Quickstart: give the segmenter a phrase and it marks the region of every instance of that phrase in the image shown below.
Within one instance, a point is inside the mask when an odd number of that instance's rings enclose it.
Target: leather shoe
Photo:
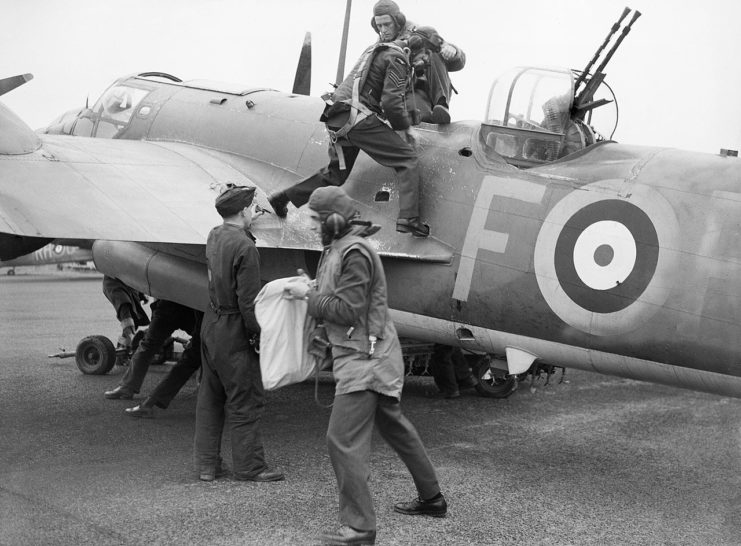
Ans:
[[[268,198],[268,200],[275,213],[278,217],[285,218],[288,211],[287,206],[290,201],[288,197],[284,192],[280,191],[272,194]]]
[[[322,545],[375,545],[376,531],[372,530],[365,531],[357,530],[349,526],[344,525],[336,531],[322,534],[321,539]]]
[[[408,515],[428,515],[434,517],[445,517],[447,512],[447,504],[443,495],[441,493],[438,498],[428,500],[424,500],[418,498],[410,502],[404,502],[398,503],[393,507],[396,512]]]
[[[104,391],[104,397],[107,399],[118,399],[131,400],[134,393],[126,387],[120,385],[109,391]]]
[[[427,237],[430,233],[430,229],[428,225],[420,221],[418,217],[411,218],[398,218],[396,224],[396,231],[404,233],[412,233],[413,236],[418,237]]]
[[[270,482],[277,481],[281,481],[285,479],[284,475],[281,471],[277,470],[273,470],[266,468],[257,475],[249,476],[243,476],[235,474],[234,479],[238,481]]]
[[[154,418],[154,408],[143,403],[134,407],[130,408],[125,408],[125,414],[131,417],[150,419]]]
[[[438,104],[434,106],[430,117],[431,123],[440,124],[450,124],[451,120],[450,114],[448,108],[443,105]]]

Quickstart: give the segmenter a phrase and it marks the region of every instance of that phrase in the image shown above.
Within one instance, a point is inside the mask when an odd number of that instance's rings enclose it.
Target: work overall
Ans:
[[[259,422],[264,406],[264,395],[258,357],[250,340],[259,330],[254,314],[254,299],[260,288],[259,257],[253,242],[244,230],[236,226],[226,224],[214,228],[209,235],[207,246],[210,304],[204,315],[201,331],[202,373],[196,413],[195,462],[199,473],[216,471],[220,460],[222,432],[226,423],[231,439],[234,478],[251,478],[263,471],[266,467]]]
[[[152,360],[156,354],[162,350],[169,337],[178,329],[192,334],[196,321],[196,315],[194,310],[174,302],[163,300],[158,300],[151,305],[152,313],[150,324],[131,359],[131,363],[119,384],[134,394],[139,392]]]

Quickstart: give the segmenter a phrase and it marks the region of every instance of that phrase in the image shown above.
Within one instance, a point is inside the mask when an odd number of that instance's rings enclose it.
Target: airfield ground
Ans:
[[[259,484],[220,480],[210,484],[196,481],[191,466],[196,384],[191,380],[169,408],[150,421],[130,419],[122,413],[128,402],[104,400],[102,392],[118,383],[120,367],[104,377],[82,375],[72,359],[47,359],[62,346],[73,351],[78,339],[93,333],[115,338],[118,325],[101,291],[101,276],[94,273],[64,272],[26,273],[21,268],[15,277],[0,277],[0,545],[188,545],[314,545],[320,532],[336,525],[336,491],[324,440],[329,411],[315,405],[313,382],[292,386],[270,394],[263,424],[267,457],[286,472],[286,482]],[[393,513],[392,503],[414,497],[413,483],[393,452],[376,437],[372,459],[372,486],[378,511],[378,545],[555,544],[741,544],[741,400],[568,370],[565,384],[537,385],[533,393],[526,384],[507,400],[484,399],[468,392],[455,401],[438,398],[430,378],[410,377],[402,398],[405,413],[416,424],[436,466],[451,509],[446,519],[410,517]],[[166,371],[167,365],[152,368],[142,392],[147,393]],[[326,403],[332,399],[332,382],[324,377],[319,386],[319,398]]]

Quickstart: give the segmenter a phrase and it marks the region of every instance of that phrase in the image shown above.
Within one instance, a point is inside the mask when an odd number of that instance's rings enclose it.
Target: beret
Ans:
[[[215,206],[218,213],[223,217],[233,216],[245,208],[252,204],[253,199],[256,188],[253,186],[242,186],[228,185],[226,190],[221,193],[215,200]]]

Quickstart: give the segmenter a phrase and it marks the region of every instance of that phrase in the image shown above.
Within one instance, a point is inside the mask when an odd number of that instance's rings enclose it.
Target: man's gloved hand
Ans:
[[[444,60],[449,61],[455,58],[457,54],[457,49],[447,42],[442,44],[440,51],[440,55],[442,56]]]

